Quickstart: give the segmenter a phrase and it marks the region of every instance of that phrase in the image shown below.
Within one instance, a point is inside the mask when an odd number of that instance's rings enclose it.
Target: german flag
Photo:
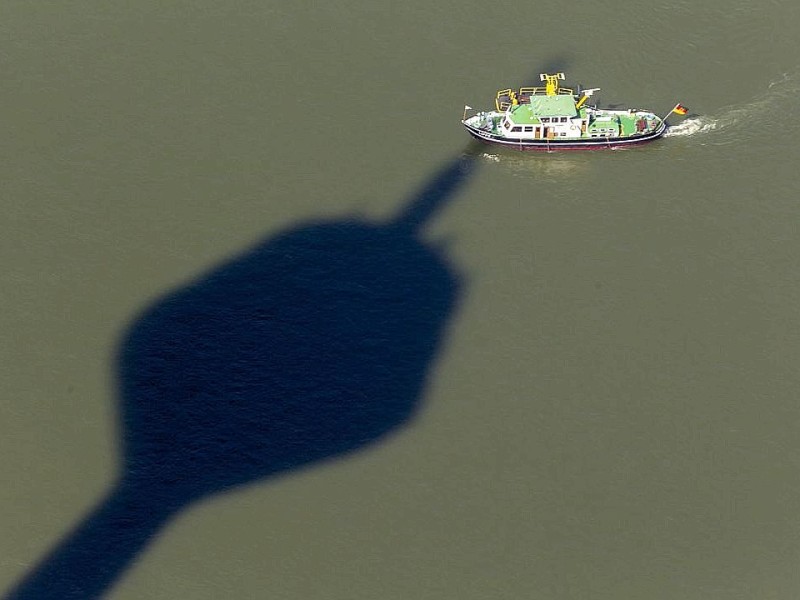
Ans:
[[[688,109],[684,106],[679,103],[670,111],[680,115],[685,115],[688,113]]]

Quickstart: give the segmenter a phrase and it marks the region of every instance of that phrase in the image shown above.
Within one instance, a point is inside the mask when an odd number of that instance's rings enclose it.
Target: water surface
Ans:
[[[601,88],[599,102],[629,104],[665,113],[678,101],[691,109],[667,138],[643,148],[607,153],[520,156],[485,148],[473,179],[421,234],[468,282],[435,355],[413,421],[385,442],[355,454],[209,498],[178,515],[109,593],[109,598],[479,599],[505,597],[683,600],[794,600],[800,590],[800,494],[797,391],[800,350],[796,120],[791,117],[800,88],[799,9],[790,2],[675,2],[501,7],[475,3],[352,3],[311,7],[237,1],[230,3],[7,3],[2,21],[4,73],[1,148],[4,177],[2,247],[4,259],[2,384],[0,576],[3,591],[10,589],[101,499],[120,471],[116,354],[125,332],[143,309],[257,244],[310,221],[384,222],[467,146],[458,122],[464,105],[490,106],[496,88],[529,84],[543,64],[562,66],[571,82]]]

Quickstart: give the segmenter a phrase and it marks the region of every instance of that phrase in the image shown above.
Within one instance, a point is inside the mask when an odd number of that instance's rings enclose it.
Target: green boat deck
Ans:
[[[533,96],[529,104],[521,104],[511,108],[510,115],[514,125],[541,125],[541,117],[566,116],[570,118],[578,117],[585,120],[588,112],[584,106],[576,111],[574,98],[568,96]],[[588,132],[580,137],[587,137],[597,130],[614,129],[618,135],[623,137],[632,135],[637,133],[636,122],[641,119],[641,114],[616,112],[612,113],[605,113],[601,110],[595,113],[589,123]],[[493,119],[493,128],[497,134],[502,118]]]

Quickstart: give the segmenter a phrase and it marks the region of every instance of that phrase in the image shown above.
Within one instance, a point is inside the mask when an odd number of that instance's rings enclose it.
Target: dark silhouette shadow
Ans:
[[[562,54],[551,57],[548,61],[542,62],[536,70],[528,73],[526,80],[516,87],[524,86],[535,86],[540,85],[540,74],[544,73],[553,74],[566,71],[571,59],[567,54]]]
[[[357,220],[311,223],[280,234],[159,300],[134,321],[124,337],[118,358],[123,469],[119,479],[104,501],[7,596],[8,600],[92,599],[102,595],[168,520],[188,504],[200,498],[353,451],[379,440],[414,416],[428,372],[458,298],[461,282],[439,251],[420,240],[419,229],[465,183],[475,167],[475,146],[440,170],[392,222],[375,224]]]
[[[168,521],[189,504],[201,498],[351,452],[380,440],[414,417],[429,369],[464,284],[439,250],[419,239],[420,228],[468,181],[483,146],[473,141],[462,154],[438,171],[391,222],[374,224],[357,219],[307,224],[278,235],[155,303],[132,323],[120,346],[118,361],[123,472],[104,500],[4,598],[8,600],[91,600],[102,596]],[[569,59],[559,55],[536,69],[527,85],[541,74],[564,71]]]

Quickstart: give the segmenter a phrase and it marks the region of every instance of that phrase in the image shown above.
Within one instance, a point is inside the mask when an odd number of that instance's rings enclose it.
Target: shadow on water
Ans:
[[[130,325],[118,355],[123,473],[103,501],[4,598],[8,600],[89,600],[101,597],[171,518],[198,499],[354,451],[374,443],[409,421],[417,409],[427,375],[463,286],[444,256],[418,236],[422,227],[468,180],[484,147],[474,144],[436,173],[391,222],[377,224],[356,220],[313,223],[281,233],[157,302]],[[562,71],[570,59],[557,55],[533,73]]]
[[[172,516],[197,499],[360,449],[384,437],[413,418],[430,367],[459,294],[460,282],[440,252],[420,240],[419,228],[463,186],[476,165],[474,146],[440,170],[393,221],[375,224],[357,220],[312,223],[281,233],[155,303],[131,324],[118,355],[123,473],[105,499],[7,596],[7,600],[91,599],[102,596]]]
[[[566,69],[573,59],[569,53],[564,53],[560,55],[554,55],[547,61],[540,63],[537,69],[526,74],[526,79],[519,84],[522,86],[535,86],[539,84],[540,78],[540,74],[544,73],[553,74],[566,71]]]

